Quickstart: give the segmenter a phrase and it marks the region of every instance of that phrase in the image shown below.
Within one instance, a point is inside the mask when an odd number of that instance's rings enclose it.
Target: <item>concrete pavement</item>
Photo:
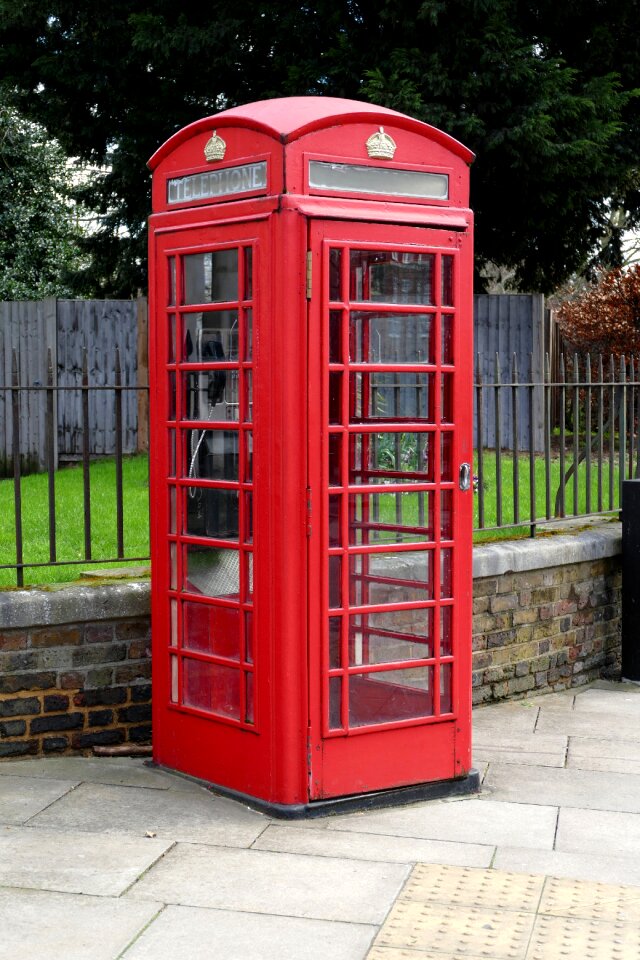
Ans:
[[[484,777],[481,796],[294,823],[279,822],[212,794],[197,784],[150,768],[141,760],[66,758],[13,761],[0,764],[0,960],[284,960],[573,960],[625,960],[640,955],[640,687],[602,682],[574,691],[479,708],[474,714],[474,761]]]

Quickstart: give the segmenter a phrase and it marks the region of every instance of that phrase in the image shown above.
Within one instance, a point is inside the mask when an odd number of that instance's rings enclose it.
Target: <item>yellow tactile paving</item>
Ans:
[[[640,888],[471,868],[417,864],[391,910],[366,960],[640,960]]]

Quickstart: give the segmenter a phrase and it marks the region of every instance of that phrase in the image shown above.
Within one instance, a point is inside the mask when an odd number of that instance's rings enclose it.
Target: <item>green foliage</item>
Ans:
[[[64,153],[58,145],[50,141],[42,128],[24,119],[6,103],[0,103],[0,300],[39,299],[48,296],[66,296],[70,291],[68,276],[78,257],[78,229],[73,208],[69,204],[70,173]]]
[[[638,187],[640,50],[635,0],[540,0],[535,5],[518,0],[377,0],[320,0],[312,5],[220,0],[212,7],[188,0],[113,0],[108,4],[79,4],[66,0],[0,0],[0,72],[26,114],[45,125],[69,154],[110,170],[83,189],[83,199],[102,216],[102,227],[86,241],[91,266],[76,283],[80,292],[123,297],[145,287],[145,225],[149,210],[148,158],[167,137],[189,122],[239,103],[280,95],[324,94],[372,101],[408,112],[456,136],[478,154],[472,173],[472,205],[477,215],[477,263],[479,280],[490,263],[511,269],[520,288],[551,291],[570,275],[588,268],[596,248],[600,261],[614,266],[620,257],[620,234],[640,221],[640,191]]]

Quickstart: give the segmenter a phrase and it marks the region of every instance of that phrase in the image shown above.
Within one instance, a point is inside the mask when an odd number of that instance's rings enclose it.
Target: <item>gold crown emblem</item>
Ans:
[[[385,133],[382,126],[380,129],[370,136],[366,142],[367,153],[370,158],[381,159],[393,159],[397,146],[392,137]]]
[[[214,130],[212,135],[205,145],[204,154],[207,161],[212,162],[221,160],[224,158],[226,149],[226,143]]]

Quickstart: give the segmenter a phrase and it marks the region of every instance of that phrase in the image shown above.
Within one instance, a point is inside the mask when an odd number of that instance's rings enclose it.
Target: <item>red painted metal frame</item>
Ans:
[[[235,109],[201,121],[176,134],[152,157],[154,214],[150,222],[151,503],[152,508],[154,759],[163,765],[275,804],[296,805],[322,798],[462,776],[470,767],[471,496],[457,490],[457,465],[471,459],[471,214],[467,208],[469,151],[442,132],[389,110],[327,98],[291,98]],[[439,409],[441,376],[448,374],[454,416],[449,424],[401,419],[346,424],[354,402],[353,377],[366,389],[368,376],[397,369],[392,364],[329,364],[327,350],[329,248],[415,251],[456,257],[455,286],[454,364],[403,364],[402,373],[430,374],[428,410]],[[368,600],[369,559],[384,552],[428,554],[432,558],[446,548],[455,550],[454,598],[352,606],[338,614],[344,621],[341,668],[328,670],[328,557],[343,557],[343,596],[348,599],[348,557],[361,557],[363,598]],[[452,475],[443,483],[434,476],[385,476],[390,483],[353,484],[346,447],[342,467],[342,547],[329,547],[327,449],[329,435],[361,435],[363,457],[372,436],[380,432],[451,435]],[[439,689],[435,684],[432,716],[349,728],[346,691],[341,702],[342,728],[329,727],[327,696],[329,676],[365,678],[388,669],[427,667],[433,671],[453,663],[453,710],[439,714]],[[378,165],[364,154],[364,140],[382,124],[398,143],[397,168],[450,172],[450,200],[424,203],[389,197],[310,196],[306,183],[308,157]],[[381,609],[435,611],[440,605],[454,610],[456,642],[450,656],[434,649],[423,659],[349,666],[348,617]],[[443,489],[451,492],[453,519],[452,539],[424,541],[422,524],[406,524],[398,543],[349,542],[349,491],[361,496],[405,490],[423,492],[436,518]],[[205,251],[253,248],[253,295],[245,299],[239,274],[237,299],[220,304],[169,305],[168,259]],[[254,356],[185,364],[167,353],[168,316],[253,309]],[[224,421],[182,420],[179,394],[175,420],[169,420],[170,397],[183,372],[217,371],[253,377],[253,420]],[[253,475],[232,480],[190,479],[182,442],[182,476],[171,477],[169,439],[204,429],[253,433]],[[238,719],[174,702],[169,659],[174,654],[179,662],[215,663],[254,678],[255,713],[245,717],[245,686],[241,686]],[[240,598],[214,599],[191,594],[169,579],[173,548],[181,574],[183,544],[234,549],[254,558],[253,604],[246,597],[246,568],[240,575]],[[253,543],[212,539],[183,531],[183,498],[188,487],[253,493]],[[167,204],[166,180],[266,158],[270,196],[198,200],[188,206]],[[252,613],[252,658],[247,657],[245,626],[241,627],[238,658],[184,649],[182,606],[192,600],[214,632],[227,615]],[[328,426],[328,372],[342,373],[342,426]],[[204,162],[202,150],[214,128],[226,139],[228,152],[221,167]],[[371,309],[372,302],[354,303],[345,282],[335,310]],[[383,307],[388,313],[442,313],[437,298],[434,306]],[[307,249],[313,265],[310,301],[304,296]],[[173,530],[169,490],[176,489],[176,526]],[[394,577],[375,575],[376,583],[394,586]],[[239,469],[244,465],[245,445],[240,442]],[[371,638],[362,628],[364,653]],[[369,506],[361,499],[364,523]],[[360,420],[368,419],[365,399]]]

